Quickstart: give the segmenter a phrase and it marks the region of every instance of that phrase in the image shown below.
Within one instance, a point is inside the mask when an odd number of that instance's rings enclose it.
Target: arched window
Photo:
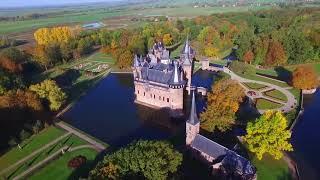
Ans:
[[[169,98],[167,98],[167,102],[169,102]]]
[[[144,95],[145,97],[145,93],[144,91]]]

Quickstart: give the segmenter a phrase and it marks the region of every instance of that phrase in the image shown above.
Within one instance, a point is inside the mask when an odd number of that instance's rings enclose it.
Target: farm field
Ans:
[[[232,12],[238,12],[252,10],[257,10],[265,8],[269,8],[268,6],[264,7],[255,8],[245,7],[220,7],[194,8],[190,6],[183,6],[185,7],[167,8],[148,8],[144,9],[128,8],[118,10],[100,9],[101,8],[94,9],[90,9],[86,11],[79,11],[73,10],[67,13],[59,15],[60,14],[51,17],[32,20],[16,21],[4,22],[0,22],[0,34],[8,34],[28,31],[43,27],[59,25],[66,24],[79,24],[91,22],[103,21],[109,18],[121,17],[122,16],[127,16],[127,21],[121,24],[127,24],[131,18],[135,17],[156,16],[169,16],[183,18],[188,17],[192,17],[202,15],[207,15],[215,13]],[[107,28],[113,24],[106,24]]]

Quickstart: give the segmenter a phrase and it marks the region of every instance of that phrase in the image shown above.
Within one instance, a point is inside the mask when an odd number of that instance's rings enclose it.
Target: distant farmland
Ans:
[[[111,10],[100,8],[95,9],[91,9],[87,11],[82,10],[77,12],[78,11],[65,12],[65,9],[62,8],[60,13],[55,13],[55,16],[51,17],[31,20],[18,21],[0,22],[0,35],[30,31],[42,27],[52,26],[61,24],[78,23],[84,23],[98,21],[102,21],[108,18],[123,16],[132,17],[144,16],[153,15],[161,15],[179,17],[192,17],[200,15],[207,15],[215,13],[231,12],[235,12],[252,10],[256,10],[264,8],[269,8],[269,6],[259,7],[255,8],[249,7],[216,7],[198,8],[194,8],[190,6],[184,6],[186,7],[168,8],[159,8],[137,9],[127,8],[119,10]],[[40,13],[44,11],[39,9]],[[34,9],[35,11],[38,9]],[[127,20],[130,21],[130,19]]]

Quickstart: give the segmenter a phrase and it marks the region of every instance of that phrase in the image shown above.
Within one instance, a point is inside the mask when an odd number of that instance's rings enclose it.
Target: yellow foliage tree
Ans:
[[[41,28],[37,30],[34,34],[34,37],[38,45],[47,45],[53,43],[59,43],[57,44],[63,43],[67,43],[70,39],[72,36],[72,32],[69,27],[63,26],[62,27],[46,28]]]
[[[206,45],[208,46],[205,46],[204,51],[205,56],[211,57],[215,58],[218,57],[219,49],[214,47],[210,45]]]
[[[163,39],[163,43],[168,46],[169,44],[170,46],[173,42],[173,39],[171,35],[172,34],[164,34]]]
[[[251,152],[255,153],[258,159],[261,160],[264,154],[268,153],[276,159],[280,159],[283,155],[283,151],[293,151],[292,145],[288,142],[291,136],[291,132],[287,128],[287,120],[281,112],[277,111],[267,111],[260,117],[253,122],[249,122],[246,129],[247,133],[244,137],[244,141],[248,144],[248,148]]]

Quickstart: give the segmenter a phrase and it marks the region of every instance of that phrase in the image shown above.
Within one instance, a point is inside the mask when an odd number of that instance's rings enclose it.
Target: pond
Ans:
[[[292,137],[292,142],[295,152],[291,153],[292,157],[296,160],[301,178],[301,179],[314,180],[320,180],[320,154],[319,156],[320,148],[320,119],[319,115],[320,107],[320,89],[313,95],[308,95],[304,97],[304,112],[298,122],[295,126],[293,130]]]
[[[178,119],[174,119],[170,118],[168,113],[163,109],[156,110],[140,105],[134,103],[134,89],[133,78],[131,74],[112,74],[114,73],[108,75],[105,79],[101,80],[97,86],[91,90],[84,96],[68,111],[62,117],[66,122],[83,131],[111,145],[116,147],[125,145],[136,139],[167,139],[179,133],[184,133],[185,121],[185,117]],[[212,80],[206,82],[212,84],[215,74],[210,74],[204,75],[203,72],[195,75],[200,82],[201,78],[210,79]],[[199,113],[204,107],[205,103],[205,99],[200,96],[197,96],[197,108]],[[186,95],[185,98],[185,103],[186,115],[189,112],[190,96]]]

